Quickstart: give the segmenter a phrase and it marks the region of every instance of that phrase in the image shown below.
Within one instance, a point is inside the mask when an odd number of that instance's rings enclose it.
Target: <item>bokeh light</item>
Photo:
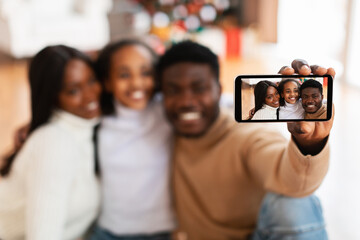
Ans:
[[[167,14],[163,12],[156,12],[153,17],[153,25],[158,28],[163,28],[168,26],[170,22],[170,20]]]
[[[178,6],[174,7],[173,12],[173,16],[175,20],[181,19],[185,19],[187,17],[188,13],[188,11],[185,5],[176,5]]]
[[[201,19],[205,22],[211,22],[215,20],[217,15],[216,10],[212,5],[205,5],[201,8],[200,13],[200,15]]]
[[[193,31],[197,30],[200,26],[200,22],[199,18],[195,15],[189,15],[187,19],[186,17],[185,24],[186,28],[191,31]]]
[[[226,9],[230,7],[230,1],[228,0],[214,0],[214,4],[216,8],[216,9],[221,10],[222,10]]]

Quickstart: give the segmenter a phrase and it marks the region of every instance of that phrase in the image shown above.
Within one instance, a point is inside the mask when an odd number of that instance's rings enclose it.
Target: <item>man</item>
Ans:
[[[288,128],[292,136],[291,142],[287,141],[277,132],[265,128],[260,124],[237,124],[232,117],[220,110],[219,103],[221,88],[219,81],[219,65],[217,57],[207,48],[193,42],[187,41],[173,46],[160,58],[157,71],[163,93],[166,114],[176,133],[174,155],[173,184],[175,202],[179,224],[179,231],[190,240],[249,239],[263,239],[270,236],[275,238],[299,236],[305,239],[327,239],[319,202],[314,196],[310,196],[320,185],[327,171],[329,154],[327,140],[333,121],[317,123],[309,122],[289,123]],[[310,68],[299,61],[294,61],[295,71],[307,75],[311,72]],[[281,74],[293,74],[294,70],[288,66],[281,69]],[[314,73],[321,73],[325,68],[317,67]]]
[[[302,99],[302,105],[305,111],[305,119],[326,119],[327,115],[327,109],[325,104],[323,104],[323,88],[321,83],[315,80],[311,79],[309,79],[302,84],[300,88],[300,95]]]

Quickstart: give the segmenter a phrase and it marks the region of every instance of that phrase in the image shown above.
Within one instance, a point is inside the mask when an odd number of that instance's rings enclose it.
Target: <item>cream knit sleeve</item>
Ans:
[[[65,135],[55,129],[43,128],[33,133],[28,141],[31,141],[29,145],[31,149],[26,157],[28,157],[26,175],[26,214],[25,234],[27,240],[59,240],[64,238],[63,233],[67,211],[67,207],[71,184],[74,174],[74,170],[73,162],[74,156],[73,152],[76,147],[71,145]]]

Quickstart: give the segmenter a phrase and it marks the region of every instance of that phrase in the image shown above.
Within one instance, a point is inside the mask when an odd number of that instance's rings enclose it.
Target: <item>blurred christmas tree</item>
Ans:
[[[158,36],[164,41],[174,41],[181,40],[177,38],[183,38],[184,34],[192,34],[201,31],[204,27],[215,24],[222,12],[230,7],[230,0],[135,0],[143,6],[152,18],[151,29],[151,33],[152,33]]]

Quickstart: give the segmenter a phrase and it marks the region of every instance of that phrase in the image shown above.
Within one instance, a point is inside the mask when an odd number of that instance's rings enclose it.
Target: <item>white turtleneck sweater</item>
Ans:
[[[301,100],[299,100],[295,103],[293,104],[287,103],[285,100],[285,104],[284,106],[280,106],[279,115],[279,119],[304,119],[304,116],[305,112],[303,106],[302,108],[302,104]]]
[[[165,118],[161,100],[152,100],[145,110],[140,111],[127,108],[119,103],[115,103],[116,111],[114,115],[103,118],[99,132],[99,151],[102,187],[102,206],[98,224],[102,228],[107,230],[116,235],[149,234],[173,230],[175,225],[170,192],[170,161],[172,150],[172,134],[171,129]]]
[[[9,240],[21,239],[32,240],[64,240],[77,239],[83,235],[96,217],[98,211],[100,198],[98,180],[94,172],[94,148],[92,140],[93,127],[99,120],[87,120],[62,111],[56,111],[49,122],[36,130],[31,134],[18,154],[7,177],[0,179],[0,239]]]
[[[257,111],[255,113],[252,119],[250,120],[276,120],[277,118],[277,108],[272,107],[266,104],[263,104],[263,107]]]

